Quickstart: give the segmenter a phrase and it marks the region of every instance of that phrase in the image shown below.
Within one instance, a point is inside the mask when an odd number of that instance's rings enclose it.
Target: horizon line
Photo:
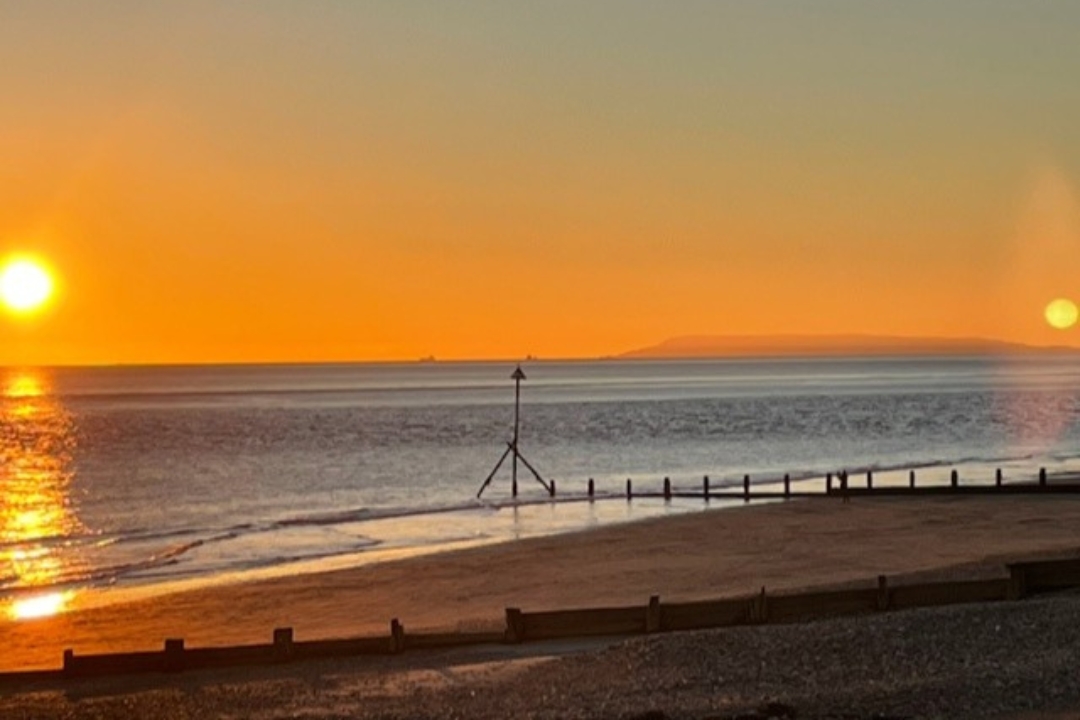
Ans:
[[[839,348],[824,348],[818,351],[798,349],[787,352],[778,350],[717,352],[704,354],[638,354],[634,351],[611,355],[585,356],[456,358],[350,359],[304,360],[231,360],[100,362],[78,363],[0,364],[0,371],[32,370],[175,368],[188,367],[267,367],[373,365],[440,365],[609,362],[627,363],[665,361],[790,360],[869,359],[908,358],[1017,357],[1039,355],[1080,355],[1080,346],[1043,346],[1003,342],[1010,347],[996,348],[919,348],[906,352],[901,348],[869,348],[846,350]]]

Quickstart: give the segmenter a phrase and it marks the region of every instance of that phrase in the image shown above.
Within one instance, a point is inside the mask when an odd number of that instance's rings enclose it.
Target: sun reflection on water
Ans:
[[[0,400],[0,594],[18,590],[21,597],[6,603],[9,616],[18,619],[49,616],[61,612],[73,596],[73,592],[50,589],[78,574],[79,562],[67,540],[85,530],[73,510],[70,486],[73,477],[72,460],[76,437],[72,414],[50,393],[47,376],[39,372],[11,371],[3,379]],[[27,595],[32,588],[42,588],[43,593]]]
[[[73,591],[64,591],[14,600],[10,607],[10,615],[17,620],[25,620],[49,617],[59,614],[64,610],[67,603],[73,596]]]

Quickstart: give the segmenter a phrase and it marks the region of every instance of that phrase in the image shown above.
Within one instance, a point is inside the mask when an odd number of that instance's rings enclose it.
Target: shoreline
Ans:
[[[488,629],[501,627],[505,606],[539,610],[639,603],[654,593],[671,600],[687,601],[749,594],[763,585],[778,590],[859,582],[879,575],[944,574],[970,576],[1001,575],[1004,560],[1041,554],[1077,551],[1080,539],[1072,530],[1080,520],[1080,497],[863,498],[844,504],[835,499],[805,500],[681,514],[308,575],[297,575],[199,589],[67,613],[48,618],[0,624],[7,641],[0,671],[59,667],[65,647],[81,653],[159,649],[165,637],[183,637],[190,647],[267,642],[274,627],[293,627],[298,638],[310,639],[384,634],[393,616],[414,630]]]
[[[386,522],[394,527],[387,535],[387,542],[379,542],[361,550],[285,560],[254,567],[225,570],[210,574],[197,573],[164,580],[148,581],[138,578],[128,581],[86,585],[75,583],[52,586],[14,588],[0,596],[0,618],[9,616],[21,600],[65,595],[64,612],[75,612],[133,603],[176,594],[292,578],[318,576],[418,558],[443,556],[474,549],[520,542],[524,540],[571,535],[627,524],[716,510],[728,510],[748,506],[741,500],[714,497],[708,502],[692,497],[676,497],[666,501],[660,492],[635,493],[633,506],[626,504],[622,495],[597,495],[593,503],[584,495],[570,494],[553,499],[547,497],[401,512],[358,521],[366,530]],[[409,535],[410,529],[444,517],[466,525],[472,521],[487,531],[450,535],[434,541],[412,540],[401,543],[397,535]],[[774,499],[752,499],[751,506],[778,501]],[[567,516],[554,520],[540,515],[560,512]]]
[[[208,531],[212,536],[191,541],[183,554],[240,537],[306,526],[332,528],[364,540],[364,547],[345,550],[330,546],[309,556],[288,554],[301,547],[287,537],[279,548],[272,539],[261,545],[256,563],[237,555],[235,566],[201,567],[197,556],[194,567],[186,567],[190,559],[180,559],[179,571],[115,576],[85,583],[76,580],[41,586],[14,586],[0,593],[0,616],[19,616],[18,607],[25,600],[62,596],[64,610],[84,610],[206,588],[214,588],[301,575],[317,575],[417,557],[444,554],[531,538],[570,534],[656,518],[719,510],[735,510],[775,502],[824,498],[827,484],[824,472],[812,471],[793,474],[774,473],[753,477],[750,500],[744,498],[742,477],[716,477],[708,485],[710,496],[706,500],[700,480],[676,479],[666,494],[667,478],[641,481],[634,485],[632,505],[622,489],[603,488],[591,497],[584,482],[580,488],[564,485],[557,498],[526,493],[519,499],[506,498],[423,508],[341,512],[328,515],[333,521],[320,518],[284,522],[280,527],[243,526],[240,535],[232,535],[233,530]],[[945,472],[957,470],[952,462],[930,462],[919,464],[873,465],[850,468],[852,493],[861,495],[872,471],[876,489],[908,488],[908,473],[924,472],[918,487],[946,489],[950,481]],[[964,474],[963,487],[993,489],[995,463],[1016,461],[1000,458],[973,464],[976,473]],[[1078,484],[1080,471],[1059,469],[1047,475],[1052,484]],[[1008,486],[1033,485],[1039,480],[1037,470],[1026,476],[1007,469]],[[175,549],[165,548],[164,556],[171,556]]]

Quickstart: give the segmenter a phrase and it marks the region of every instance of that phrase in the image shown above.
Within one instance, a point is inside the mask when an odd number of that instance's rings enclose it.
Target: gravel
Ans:
[[[279,667],[88,681],[65,685],[0,688],[0,716],[6,720],[37,718],[235,718],[324,720],[334,718],[610,718],[622,720],[760,720],[766,718],[837,720],[895,720],[911,718],[989,718],[1080,709],[1080,596],[1065,595],[1043,599],[887,613],[793,625],[749,627],[638,637],[603,648],[550,658],[542,646],[437,654],[408,653],[395,658],[309,663]]]

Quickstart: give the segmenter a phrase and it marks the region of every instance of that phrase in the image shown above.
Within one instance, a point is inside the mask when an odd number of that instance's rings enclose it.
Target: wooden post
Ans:
[[[914,470],[909,470],[909,487],[914,490],[916,486],[916,474]]]
[[[1045,467],[1039,469],[1039,486],[1043,488],[1047,487],[1047,473]]]
[[[832,495],[832,472],[826,474],[826,495]]]
[[[549,497],[554,498],[556,494],[556,483],[554,478],[549,479]]]
[[[784,492],[785,498],[790,498],[791,491],[790,487],[790,483],[791,483],[789,474],[784,474]]]
[[[168,672],[178,672],[184,669],[184,639],[166,639],[164,645],[164,670]]]
[[[65,649],[63,652],[63,671],[65,675],[73,675],[75,672],[75,655],[73,649]]]
[[[1001,468],[997,468],[995,474],[995,483],[996,487],[1002,487],[1003,483],[1003,474]]]
[[[840,472],[839,478],[841,485],[841,490],[844,502],[849,502],[848,491],[848,475],[846,470]]]
[[[872,491],[873,487],[873,474],[871,470],[868,470],[866,475],[867,483],[867,489]]]
[[[950,483],[952,488],[958,488],[959,482],[959,478],[957,469],[952,469],[950,477]]]
[[[632,482],[629,477],[626,481],[626,498],[629,502],[632,498]]]
[[[290,626],[285,628],[275,628],[273,631],[273,657],[281,662],[289,659],[293,656],[293,630]]]
[[[1018,600],[1023,599],[1026,595],[1026,577],[1025,568],[1021,565],[1007,565],[1010,575],[1007,596],[1007,600]]]
[[[878,575],[877,598],[876,605],[878,611],[884,611],[888,609],[889,605],[889,593],[886,576],[882,575]]]
[[[507,608],[505,612],[506,621],[505,642],[510,643],[520,643],[524,641],[524,624],[521,610],[517,608]]]
[[[744,500],[749,503],[750,497],[750,478],[749,474],[745,474],[743,482],[744,490]]]
[[[710,489],[710,485],[709,476],[705,475],[703,479],[703,496],[706,503],[709,499]]]
[[[589,478],[588,483],[588,496],[591,501],[594,497],[595,493],[595,486],[593,478]]]
[[[755,602],[754,620],[759,623],[767,623],[768,619],[768,605],[765,585],[763,586]]]
[[[399,653],[404,650],[405,646],[404,628],[397,618],[392,618],[390,625],[390,630],[389,649],[391,653]]]
[[[646,633],[652,633],[660,631],[661,627],[661,615],[660,598],[657,594],[650,597],[646,612]]]
[[[671,482],[669,477],[665,477],[663,481],[663,493],[665,501],[670,501],[672,496],[671,486]]]

